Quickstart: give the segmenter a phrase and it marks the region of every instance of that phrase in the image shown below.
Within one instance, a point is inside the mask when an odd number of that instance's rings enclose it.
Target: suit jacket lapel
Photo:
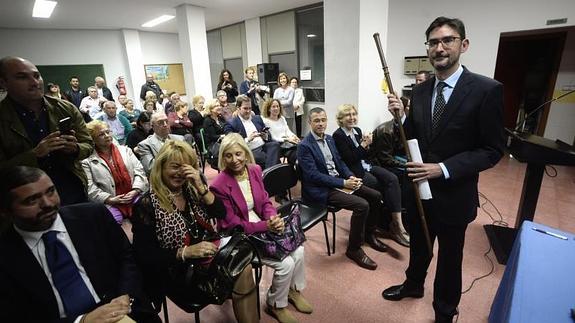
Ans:
[[[80,262],[90,280],[91,284],[95,288],[98,295],[102,298],[103,291],[97,289],[98,286],[105,286],[107,285],[101,281],[105,278],[99,276],[99,271],[94,269],[98,267],[97,246],[91,241],[87,241],[84,239],[85,235],[83,233],[85,229],[82,224],[80,219],[66,215],[68,214],[66,209],[60,209],[61,216],[62,220],[65,224],[66,228],[79,257]]]
[[[326,162],[322,152],[321,151],[319,145],[313,136],[313,135],[310,134],[310,139],[312,150],[311,150],[314,155],[314,159],[316,160],[320,160],[322,162],[320,163],[324,170],[325,171],[327,172]]]
[[[155,134],[153,134],[152,137],[153,138],[151,144],[152,152],[154,157],[155,157],[159,154],[158,153],[162,146],[162,142],[159,140]]]
[[[461,107],[461,103],[467,94],[470,92],[471,88],[470,84],[472,80],[470,73],[465,69],[464,70],[456,84],[447,104],[436,131],[431,141],[435,140],[442,131],[446,128],[449,123],[449,121],[455,113],[456,113],[457,109]]]
[[[17,285],[22,286],[23,291],[22,294],[32,294],[43,300],[42,304],[45,304],[46,310],[55,310],[56,312],[53,316],[59,316],[58,305],[51,286],[45,273],[37,260],[19,234],[11,227],[9,230],[5,232],[5,236],[0,244],[0,256],[4,259],[9,259],[2,262],[7,274],[13,279],[18,281]]]
[[[435,81],[432,80],[424,84],[418,86],[426,86],[423,91],[424,95],[422,97],[422,106],[424,133],[424,137],[430,139],[432,135],[432,117],[431,113],[432,107],[431,108]]]
[[[233,198],[231,199],[235,206],[245,218],[245,219],[249,219],[247,204],[244,197],[239,185],[233,176],[233,175],[226,173],[227,177],[228,194]]]

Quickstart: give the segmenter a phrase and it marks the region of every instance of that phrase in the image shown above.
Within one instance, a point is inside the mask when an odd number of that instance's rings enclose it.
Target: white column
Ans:
[[[211,78],[206,34],[205,15],[204,8],[191,5],[184,4],[176,7],[178,31],[181,55],[183,62],[184,73],[186,92],[187,97],[191,99],[194,95],[198,94],[208,98],[213,97],[211,86]]]
[[[358,100],[359,37],[360,1],[336,0],[325,0],[324,5],[324,53],[325,75],[325,108],[328,118],[328,127],[327,132],[331,134],[337,127],[336,118],[337,106],[344,103],[357,104]]]
[[[389,0],[362,0],[360,10],[359,46],[359,89],[358,96],[359,124],[360,128],[366,132],[371,131],[383,122],[392,119],[392,115],[387,111],[387,100],[386,95],[381,90],[380,82],[384,79],[384,75],[373,37],[374,33],[378,32],[380,36],[382,47],[387,60],[387,36],[389,5]],[[403,71],[390,71],[392,81],[396,78],[402,77]],[[401,87],[394,82],[394,90],[401,95]]]
[[[140,99],[139,98],[141,85],[146,82],[140,39],[138,30],[131,30],[123,29],[122,32],[128,65],[129,71],[129,75],[125,75],[126,88],[128,92],[128,97],[134,99],[135,106],[139,106]]]
[[[244,21],[246,33],[247,60],[247,66],[255,66],[258,64],[262,63],[262,54],[261,35],[260,18],[256,17]]]
[[[336,0],[324,0],[324,23],[325,107],[328,117],[328,133],[333,132],[337,126],[335,118],[338,106],[345,103],[349,103],[358,107],[360,121],[359,126],[366,132],[371,131],[380,123],[391,118],[386,110],[387,102],[385,95],[380,91],[380,81],[384,78],[372,34],[379,31],[384,51],[386,47],[387,31],[387,24],[389,0],[366,0],[358,1]]]

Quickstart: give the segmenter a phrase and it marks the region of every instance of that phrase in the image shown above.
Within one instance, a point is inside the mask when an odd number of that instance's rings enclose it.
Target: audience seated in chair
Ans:
[[[358,115],[356,107],[350,104],[343,104],[338,107],[337,116],[337,121],[339,128],[333,134],[333,138],[337,149],[346,165],[357,177],[362,179],[363,184],[369,187],[377,190],[382,194],[384,201],[384,205],[391,214],[391,219],[385,218],[383,225],[386,230],[383,235],[386,237],[390,237],[402,246],[409,247],[409,236],[403,226],[401,216],[401,190],[397,176],[390,171],[380,166],[372,165],[367,161],[368,151],[372,142],[372,134],[363,135],[361,129],[357,127]]]
[[[167,139],[178,140],[185,141],[183,136],[171,134],[167,116],[163,111],[152,113],[151,119],[151,123],[153,131],[153,134],[138,144],[137,148],[141,163],[146,173],[149,174],[153,165],[155,158]]]
[[[108,208],[118,223],[122,223],[123,218],[131,217],[133,204],[139,195],[148,190],[148,181],[140,162],[129,147],[115,144],[108,125],[102,121],[94,120],[86,125],[95,143],[95,148],[91,156],[82,161],[82,166],[88,180],[88,196],[91,201],[105,204]]]
[[[263,169],[267,168],[279,163],[279,158],[280,144],[272,140],[261,117],[257,115],[252,115],[251,103],[250,99],[245,95],[240,95],[235,99],[239,107],[238,116],[235,117],[226,124],[224,129],[227,134],[231,132],[239,133],[244,139],[254,156],[256,162]]]
[[[191,262],[196,266],[207,266],[208,260],[218,252],[219,239],[212,242],[204,240],[215,232],[209,221],[213,218],[224,218],[226,211],[222,203],[207,187],[199,169],[197,157],[194,150],[182,141],[168,140],[159,153],[151,171],[150,180],[151,191],[143,196],[134,208],[133,219],[133,243],[138,261],[142,266],[148,291],[157,304],[167,295],[177,305],[187,308],[187,304],[205,304],[206,300],[201,296],[202,292],[194,284],[194,280],[188,281],[186,277]],[[247,265],[235,283],[232,296],[234,312],[239,322],[258,322],[255,286],[251,272],[251,265]]]
[[[138,322],[161,322],[143,291],[140,273],[135,263],[132,247],[124,232],[114,221],[106,208],[101,204],[87,203],[60,207],[59,195],[50,177],[40,169],[24,166],[12,166],[2,170],[0,186],[0,213],[2,218],[12,223],[0,237],[0,285],[2,289],[0,296],[0,322],[118,322],[128,315]]]
[[[97,119],[107,123],[112,134],[119,144],[123,145],[132,129],[130,122],[127,118],[117,113],[117,109],[115,101],[107,101],[102,104],[102,108],[104,113]]]
[[[346,255],[360,266],[370,270],[375,270],[377,265],[363,250],[361,246],[365,240],[372,248],[384,253],[388,247],[375,237],[374,232],[380,211],[382,198],[381,193],[362,184],[362,180],[354,176],[342,160],[336,147],[333,138],[325,133],[327,125],[327,116],[323,108],[315,108],[310,110],[308,118],[311,131],[302,141],[298,148],[298,161],[302,176],[302,197],[304,202],[309,204],[330,205],[352,211],[349,239]],[[342,191],[344,188],[347,192]]]
[[[294,165],[297,158],[297,146],[300,141],[299,137],[294,134],[289,128],[285,119],[282,105],[278,99],[269,99],[264,102],[262,112],[262,119],[264,123],[269,129],[269,134],[271,135],[271,139],[280,143],[280,156],[285,156],[290,164]]]
[[[216,99],[214,99],[207,102],[204,109],[206,116],[203,124],[204,134],[204,143],[209,153],[208,161],[213,167],[217,168],[217,161],[219,150],[219,146],[214,146],[224,137],[225,133],[224,128],[226,123],[221,114],[221,107]]]
[[[153,134],[151,123],[151,113],[147,112],[142,112],[138,117],[136,122],[136,126],[132,132],[131,131],[126,140],[126,145],[133,150],[136,156],[140,159],[140,156],[137,150],[137,146],[140,142],[144,140],[152,134]]]
[[[219,167],[222,171],[211,185],[211,190],[222,200],[226,210],[226,217],[218,219],[218,226],[224,230],[231,230],[239,226],[247,235],[269,231],[280,233],[284,230],[284,223],[269,199],[262,180],[262,172],[259,166],[254,164],[254,158],[251,151],[241,136],[235,132],[225,136],[220,147],[219,162]],[[281,322],[298,322],[287,309],[288,301],[292,302],[298,311],[305,313],[311,313],[313,309],[309,303],[300,293],[306,286],[305,274],[304,249],[303,244],[281,261],[267,258],[261,259],[264,264],[274,269],[274,278],[267,294],[267,306],[266,311]]]

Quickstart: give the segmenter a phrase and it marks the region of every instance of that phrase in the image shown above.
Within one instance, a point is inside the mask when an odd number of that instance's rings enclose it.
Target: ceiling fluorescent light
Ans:
[[[149,27],[153,27],[160,24],[175,18],[175,16],[171,15],[163,15],[159,17],[149,21],[143,24],[142,27],[149,28]]]
[[[33,17],[40,18],[49,18],[51,15],[57,3],[56,1],[38,0],[36,0],[33,9]]]
[[[318,36],[315,34],[307,34],[306,37],[309,38],[313,38]]]

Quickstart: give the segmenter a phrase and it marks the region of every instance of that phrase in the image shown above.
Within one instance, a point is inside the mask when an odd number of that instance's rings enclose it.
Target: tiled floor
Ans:
[[[325,248],[323,230],[320,224],[307,232],[306,253],[307,287],[303,294],[316,306],[312,315],[294,314],[302,322],[432,322],[434,316],[432,306],[432,279],[435,269],[434,260],[430,267],[424,298],[390,302],[382,299],[381,292],[385,287],[402,282],[408,259],[408,250],[388,240],[391,251],[387,253],[380,253],[366,247],[366,252],[380,265],[376,271],[369,271],[359,268],[343,255],[347,241],[349,225],[349,213],[339,212],[337,226],[337,253],[328,258]],[[566,231],[575,232],[575,167],[556,167],[558,174],[554,179],[545,175],[534,221]],[[480,179],[480,190],[501,213],[502,220],[514,226],[526,165],[505,157],[497,166],[482,173]],[[489,256],[494,264],[494,272],[486,278],[476,282],[471,290],[461,297],[459,322],[486,322],[491,304],[504,270],[504,266],[497,264],[491,251]],[[482,226],[493,222],[486,213],[480,209],[478,217],[467,230],[464,262],[463,289],[467,288],[474,279],[489,272],[492,265],[483,255],[490,248]],[[230,301],[221,306],[209,306],[201,311],[202,322],[234,322]],[[171,304],[169,308],[170,322],[193,322],[193,315],[185,313]],[[265,268],[260,292],[263,305],[265,301],[265,293],[271,279],[272,271]],[[498,219],[497,211],[487,203],[484,208]],[[276,322],[271,317],[262,312],[262,322]],[[207,177],[212,178],[218,173],[209,169]]]

